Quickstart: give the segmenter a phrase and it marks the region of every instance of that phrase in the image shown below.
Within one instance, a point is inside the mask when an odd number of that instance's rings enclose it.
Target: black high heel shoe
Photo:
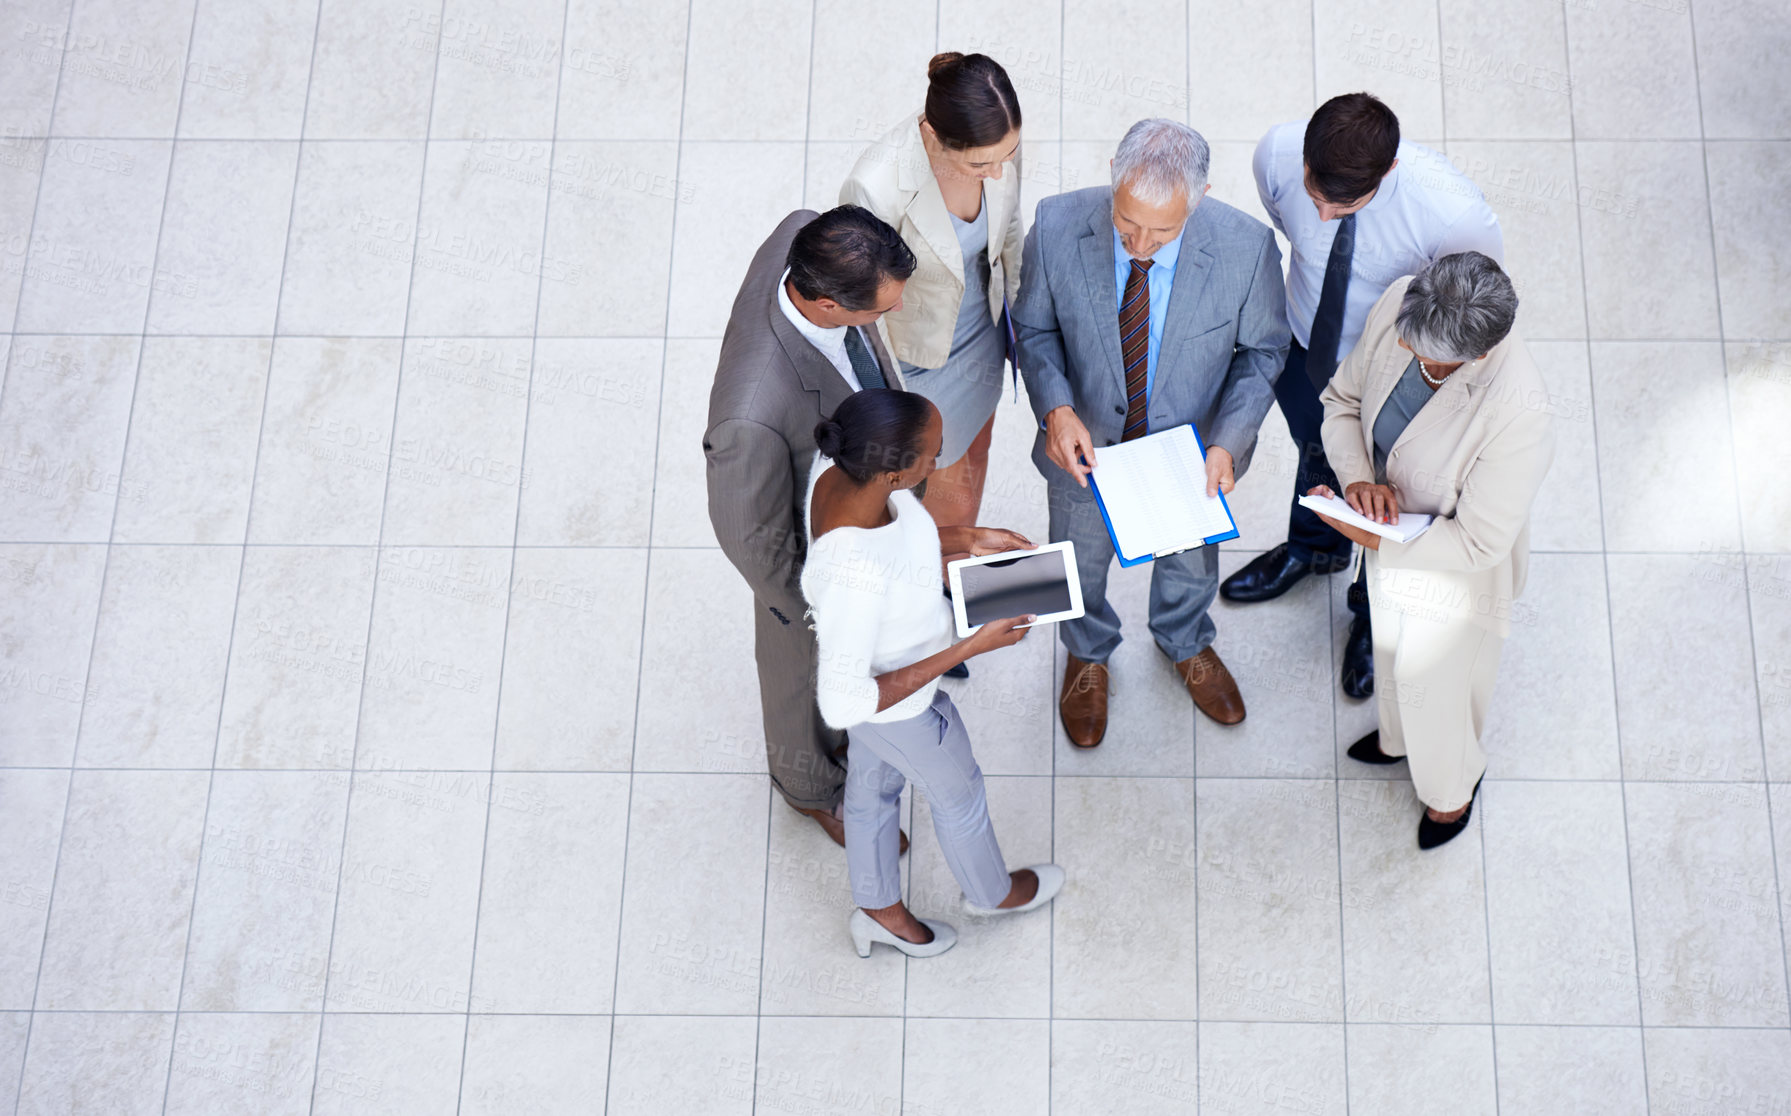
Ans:
[[[1350,746],[1347,752],[1349,757],[1360,762],[1377,765],[1393,764],[1405,760],[1406,756],[1394,756],[1384,753],[1379,746],[1379,733],[1378,729],[1366,735]]]
[[[1476,783],[1467,806],[1459,818],[1449,822],[1439,822],[1431,819],[1427,809],[1421,817],[1418,833],[1418,845],[1421,850],[1430,850],[1449,842],[1466,828],[1471,818],[1473,807],[1483,776]]]

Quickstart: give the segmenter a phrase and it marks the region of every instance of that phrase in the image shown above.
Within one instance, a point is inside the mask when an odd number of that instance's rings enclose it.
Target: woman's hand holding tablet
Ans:
[[[1083,616],[1084,609],[1073,543],[1068,540],[1029,550],[1000,550],[947,562],[947,573],[958,635],[966,638],[986,623],[1032,614],[1034,623],[1049,623]]]

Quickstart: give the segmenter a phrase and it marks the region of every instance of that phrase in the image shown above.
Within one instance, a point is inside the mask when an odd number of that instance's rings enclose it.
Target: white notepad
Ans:
[[[1204,454],[1193,426],[1183,425],[1100,449],[1092,478],[1121,562],[1135,562],[1205,544],[1212,539],[1236,536],[1236,526],[1222,495],[1207,496]]]
[[[1434,518],[1428,514],[1400,510],[1396,522],[1391,524],[1380,523],[1358,514],[1343,498],[1306,495],[1299,498],[1299,505],[1397,542],[1410,542],[1428,529]]]

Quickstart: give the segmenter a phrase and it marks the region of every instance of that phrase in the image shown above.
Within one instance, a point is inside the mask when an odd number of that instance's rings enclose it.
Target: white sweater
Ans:
[[[923,713],[936,693],[937,679],[879,713],[877,676],[922,660],[953,643],[952,608],[942,595],[940,540],[935,522],[910,490],[894,491],[888,502],[894,522],[878,528],[838,527],[814,540],[811,511],[815,482],[833,462],[817,453],[804,506],[805,529],[811,538],[800,581],[818,643],[818,706],[825,722],[836,730],[861,723],[898,721]]]

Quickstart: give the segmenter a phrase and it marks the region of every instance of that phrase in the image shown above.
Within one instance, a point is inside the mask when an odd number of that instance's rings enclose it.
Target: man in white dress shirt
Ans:
[[[835,813],[844,788],[846,733],[826,726],[816,705],[816,646],[799,580],[807,547],[802,525],[817,424],[859,389],[902,387],[899,370],[879,332],[881,315],[897,308],[916,260],[895,229],[860,207],[842,206],[820,215],[804,210],[789,215],[757,252],[748,269],[725,330],[704,438],[709,514],[720,546],[754,592],[755,647],[768,767],[774,785],[791,807],[814,819],[836,843],[843,844],[843,825]]]
[[[1221,595],[1244,604],[1277,598],[1309,573],[1332,574],[1349,564],[1351,542],[1296,501],[1315,485],[1337,486],[1319,435],[1324,413],[1318,394],[1360,337],[1369,309],[1396,279],[1418,273],[1439,257],[1474,250],[1503,263],[1503,244],[1498,222],[1477,186],[1437,152],[1400,138],[1398,119],[1389,107],[1368,93],[1351,93],[1329,99],[1309,120],[1275,126],[1259,143],[1252,163],[1260,198],[1276,229],[1288,239],[1291,253],[1286,304],[1293,342],[1274,391],[1299,454],[1286,542],[1253,560],[1222,583]],[[1341,673],[1344,692],[1359,699],[1373,693],[1372,643],[1365,583],[1359,578],[1347,595],[1353,618]]]

